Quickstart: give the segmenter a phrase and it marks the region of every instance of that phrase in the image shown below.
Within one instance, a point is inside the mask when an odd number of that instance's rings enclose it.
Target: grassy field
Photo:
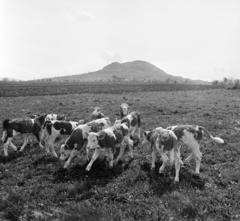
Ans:
[[[190,84],[186,85],[182,84],[170,84],[148,83],[130,82],[128,83],[107,82],[101,83],[97,82],[87,83],[68,83],[46,82],[42,83],[30,82],[13,82],[4,84],[0,82],[0,97],[7,97],[30,96],[58,95],[73,94],[93,93],[100,94],[98,93],[112,94],[112,93],[116,94],[129,93],[139,92],[154,91],[169,91],[202,90],[214,89],[219,88],[224,87],[220,85],[196,85]]]
[[[150,145],[135,147],[132,161],[127,150],[122,160],[110,170],[106,166],[105,159],[100,159],[95,162],[90,172],[84,172],[87,162],[84,154],[74,159],[67,170],[62,169],[63,164],[53,157],[45,153],[37,144],[34,137],[23,153],[13,153],[9,147],[10,156],[6,158],[0,155],[0,220],[72,220],[84,220],[88,221],[99,220],[150,220],[154,221],[165,220],[177,221],[194,220],[210,221],[231,220],[240,220],[240,132],[235,129],[240,121],[240,90],[209,89],[187,90],[143,91],[139,90],[129,93],[121,93],[113,89],[111,93],[89,93],[58,95],[38,96],[0,97],[0,120],[2,121],[6,118],[25,117],[35,113],[65,113],[69,120],[90,119],[91,107],[99,106],[103,108],[103,113],[110,117],[112,124],[118,116],[120,104],[124,102],[129,103],[131,111],[138,110],[142,118],[142,131],[152,129],[159,126],[164,127],[177,124],[196,124],[204,126],[215,136],[220,136],[226,143],[222,145],[216,145],[206,139],[202,140],[201,150],[203,154],[200,175],[194,174],[195,162],[181,168],[179,185],[173,182],[175,171],[170,165],[165,170],[164,175],[159,176],[158,171],[162,161],[158,158],[155,171],[150,171],[151,159]],[[181,151],[182,160],[186,158],[190,153],[184,146]],[[19,148],[22,144],[22,136],[17,136],[14,142]],[[60,144],[67,138],[63,137],[56,142],[55,147],[58,153]],[[4,144],[0,144],[1,151]],[[0,129],[2,133],[2,124]],[[119,150],[116,150],[116,156]]]

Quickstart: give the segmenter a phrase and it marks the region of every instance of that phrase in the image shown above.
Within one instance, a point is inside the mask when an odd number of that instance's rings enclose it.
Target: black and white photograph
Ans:
[[[232,0],[62,0],[0,0],[0,221],[240,221],[240,0]]]

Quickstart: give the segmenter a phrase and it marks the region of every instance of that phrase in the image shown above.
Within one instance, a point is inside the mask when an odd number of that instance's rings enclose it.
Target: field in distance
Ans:
[[[93,82],[89,83],[85,82],[75,83],[59,83],[47,82],[43,83],[29,82],[5,82],[0,85],[0,97],[28,96],[54,95],[67,94],[99,93],[105,93],[109,94],[113,93],[117,94],[126,93],[138,92],[155,91],[172,91],[195,90],[202,90],[222,88],[224,86],[216,85],[207,85],[185,84],[181,84],[147,83],[138,83],[140,82],[132,83],[118,83],[114,82],[105,83]]]

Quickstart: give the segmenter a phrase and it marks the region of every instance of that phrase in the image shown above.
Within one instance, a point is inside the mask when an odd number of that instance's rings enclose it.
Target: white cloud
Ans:
[[[116,52],[112,53],[108,51],[104,51],[100,53],[100,57],[104,60],[108,62],[123,62],[124,58],[122,54],[120,52]]]
[[[95,20],[97,18],[94,15],[85,11],[79,11],[81,12],[74,13],[74,14],[69,12],[65,12],[61,13],[68,19],[66,20],[70,20],[72,22],[76,21],[83,22],[87,22]]]
[[[78,12],[75,18],[76,18],[76,20],[85,22],[86,21],[91,21],[95,19],[95,16],[89,13],[84,11],[79,11],[81,12]]]

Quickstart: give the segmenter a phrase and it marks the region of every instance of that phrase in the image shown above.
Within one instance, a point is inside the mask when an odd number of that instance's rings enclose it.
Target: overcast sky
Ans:
[[[225,77],[240,78],[240,0],[84,0],[0,0],[0,78],[5,77],[26,80],[78,74],[99,70],[111,63],[116,61],[121,63],[137,60],[143,60],[151,63],[171,75],[187,77],[192,79],[213,80]]]

